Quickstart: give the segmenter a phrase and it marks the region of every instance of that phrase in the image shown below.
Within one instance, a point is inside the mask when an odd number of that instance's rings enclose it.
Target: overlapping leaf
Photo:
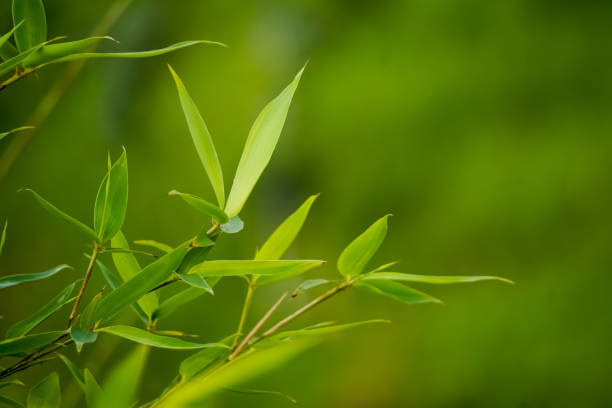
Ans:
[[[28,282],[36,281],[50,277],[65,269],[72,269],[72,267],[65,265],[60,265],[46,271],[38,273],[24,274],[11,275],[0,277],[0,289],[2,289],[13,286]]]
[[[193,349],[215,347],[228,347],[219,343],[209,343],[205,344],[199,343],[189,342],[176,338],[154,334],[135,327],[119,325],[100,328],[96,331],[112,334],[138,343],[160,348],[175,349]]]
[[[340,273],[348,278],[356,276],[362,273],[365,267],[377,251],[384,240],[387,232],[387,215],[379,219],[347,246],[341,254],[338,260],[337,266]]]

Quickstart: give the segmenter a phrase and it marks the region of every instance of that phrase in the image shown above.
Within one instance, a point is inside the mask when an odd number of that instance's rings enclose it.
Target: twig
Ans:
[[[67,328],[71,328],[70,327],[76,314],[83,295],[86,289],[87,285],[92,273],[95,262],[102,248],[95,242],[89,264],[84,277],[81,287],[77,296],[68,320]]]
[[[246,320],[252,301],[253,296],[255,291],[255,287],[249,279],[248,286],[243,306],[237,330],[237,334],[231,347],[234,348],[237,346],[243,331]]]

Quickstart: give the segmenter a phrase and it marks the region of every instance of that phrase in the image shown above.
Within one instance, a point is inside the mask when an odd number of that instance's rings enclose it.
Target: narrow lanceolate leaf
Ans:
[[[94,405],[104,394],[102,389],[90,371],[86,368],[84,371],[84,377],[85,395],[87,407],[93,407]]]
[[[180,197],[188,204],[193,208],[203,213],[212,217],[216,220],[221,223],[225,223],[229,221],[229,218],[222,209],[211,203],[197,196],[190,194],[180,192],[176,190],[173,190],[168,193],[168,195],[176,195]]]
[[[210,294],[214,294],[213,290],[204,277],[200,275],[194,274],[177,274],[182,281],[193,287],[199,288],[210,293]]]
[[[308,270],[321,265],[325,261],[313,260],[274,260],[270,261],[256,260],[215,260],[211,261],[207,261],[191,269],[190,273],[198,274],[204,276],[232,276],[257,275],[262,275],[261,280],[267,276],[282,277],[283,280],[287,275],[296,276]]]
[[[18,50],[9,42],[10,38],[18,27],[20,27],[23,22],[23,20],[16,25],[7,33],[0,37],[0,58],[4,61],[10,59],[18,54]]]
[[[173,248],[170,246],[166,244],[157,241],[151,240],[135,240],[134,243],[138,245],[146,246],[154,248],[166,253],[171,252]]]
[[[113,165],[102,181],[96,199],[94,213],[94,228],[99,238],[100,242],[105,243],[113,237],[120,231],[124,221],[127,206],[128,192],[128,173],[126,153],[124,150],[120,157]]]
[[[282,392],[276,391],[268,390],[246,389],[226,388],[223,390],[235,393],[251,395],[255,395],[270,396],[279,397],[285,399],[294,404],[296,404],[299,402],[296,399]]]
[[[134,403],[142,376],[145,370],[148,349],[141,346],[137,348],[114,368],[104,383],[104,392],[96,392],[95,402],[89,406],[94,408],[125,407],[129,407],[134,406]]]
[[[116,269],[124,282],[139,274],[141,270],[139,263],[133,254],[126,252],[122,253],[113,251],[112,256]],[[137,303],[149,317],[158,306],[158,299],[156,293],[149,293],[140,298]],[[111,240],[111,244],[113,248],[130,249],[128,242],[122,232],[120,230]]]
[[[25,385],[22,381],[18,380],[7,380],[9,381],[4,381],[0,382],[0,389],[10,386],[14,385],[19,386],[25,386]]]
[[[47,27],[44,6],[42,0],[13,0],[12,9],[14,27],[23,22],[15,32],[15,41],[18,49],[23,52],[47,40]]]
[[[69,358],[62,354],[58,353],[58,357],[62,360],[77,383],[84,392],[85,390],[85,383],[84,378],[80,371],[76,366]]]
[[[95,332],[83,329],[74,326],[70,328],[70,335],[76,346],[78,352],[80,352],[84,344],[94,343],[97,339],[97,333]]]
[[[27,191],[33,194],[33,195],[43,207],[46,210],[52,215],[56,217],[74,227],[83,233],[91,239],[99,242],[98,236],[93,230],[81,222],[60,210],[56,207],[43,198],[38,194],[34,191],[30,189],[24,189],[23,191]]]
[[[363,277],[363,281],[378,280],[386,280],[414,282],[433,284],[446,284],[469,283],[473,282],[495,280],[509,283],[513,283],[512,281],[504,278],[493,276],[451,276],[429,275],[422,275],[393,272],[380,272],[369,274]]]
[[[442,301],[432,296],[397,282],[386,280],[369,280],[366,282],[359,282],[355,285],[359,287],[364,287],[372,291],[377,294],[382,295],[407,304],[422,303],[433,302],[438,303],[442,303]]]
[[[103,39],[114,40],[110,37],[104,36],[102,37],[93,37],[75,41],[64,42],[53,44],[45,45],[27,57],[22,64],[25,67],[37,67],[43,64],[50,63],[57,59],[73,54],[82,52],[98,44]]]
[[[214,347],[222,347],[227,348],[228,346],[218,343],[211,343],[205,344],[189,342],[177,338],[158,335],[135,327],[120,325],[99,328],[98,331],[107,333],[133,341],[138,343],[160,348],[173,349],[194,349]]]
[[[292,295],[292,296],[296,296],[303,291],[322,285],[329,283],[330,281],[326,279],[311,279],[303,282],[295,289]]]
[[[34,313],[7,329],[6,338],[20,337],[28,333],[37,326],[58,310],[68,302],[71,294],[75,287],[75,283],[72,283],[45,305]]]
[[[103,293],[104,288],[96,294],[83,310],[83,311],[79,320],[79,326],[86,330],[90,330],[95,328],[95,314],[97,307],[102,299]]]
[[[311,207],[318,195],[312,195],[291,215],[275,230],[257,253],[255,259],[262,260],[273,260],[280,259],[288,248],[293,242],[297,236],[303,225],[309,212]]]
[[[123,282],[120,276],[114,271],[108,268],[98,260],[96,261],[101,272],[106,281],[113,290],[120,286]],[[137,303],[130,304],[130,306],[144,324],[148,323],[149,319],[147,315]],[[98,304],[96,308],[93,315],[88,322],[88,327],[94,327],[98,322],[96,321],[97,315],[96,316]]]
[[[63,270],[68,269],[72,269],[72,267],[65,265],[60,265],[56,267],[40,273],[25,274],[11,275],[0,277],[0,289],[1,289],[17,285],[23,283],[35,281],[47,278],[54,275]]]
[[[199,288],[191,287],[175,294],[161,303],[154,313],[152,317],[154,321],[162,318],[168,316],[173,313],[179,308],[189,302],[203,295],[207,292]],[[209,285],[213,288],[219,279],[217,278],[213,278],[208,280]]]
[[[59,63],[83,59],[100,58],[128,59],[139,58],[147,58],[161,55],[194,45],[199,44],[208,44],[224,46],[226,45],[218,42],[202,40],[198,40],[194,41],[187,41],[176,43],[164,48],[154,50],[135,52],[120,52],[110,53],[91,52],[72,54],[52,61],[52,63]]]
[[[291,83],[273,100],[267,104],[256,119],[249,133],[236,173],[225,210],[227,214],[231,217],[239,213],[263,171],[269,162],[279,138],[295,91],[299,83],[304,68],[302,68]]]
[[[60,331],[52,331],[54,332],[49,332],[30,335],[6,340],[0,342],[0,356],[9,355],[28,351],[50,344],[66,332]]]
[[[197,374],[201,374],[204,370],[208,371],[213,366],[227,359],[231,352],[230,346],[232,343],[236,335],[231,335],[218,342],[229,347],[227,348],[208,348],[191,355],[181,362],[179,369],[179,373],[183,381],[188,380]]]
[[[171,276],[174,270],[179,266],[187,251],[189,246],[189,242],[185,242],[180,246],[144,268],[142,272],[132,278],[119,286],[107,296],[103,298],[98,307],[96,313],[96,321],[106,321],[114,316],[127,306],[134,303],[151,290]]]
[[[2,233],[0,237],[0,255],[2,255],[3,248],[5,244],[6,238],[7,229],[8,225],[8,220],[6,220],[3,228]]]
[[[10,407],[21,408],[23,407],[23,404],[13,399],[6,396],[0,395],[0,403]]]
[[[48,42],[42,43],[34,47],[10,57],[0,64],[0,77],[12,72],[26,59],[32,54],[34,53]]]
[[[61,397],[59,377],[56,372],[52,372],[29,391],[27,399],[27,408],[59,408],[61,401]]]
[[[351,323],[338,325],[327,325],[323,327],[317,327],[286,331],[277,334],[271,337],[271,339],[278,340],[295,339],[306,336],[315,336],[329,334],[365,325],[381,323],[390,323],[390,320],[374,319],[375,320],[370,320]]]
[[[220,162],[209,131],[197,107],[189,94],[182,81],[169,64],[170,71],[176,84],[177,89],[181,105],[197,152],[213,187],[219,206],[224,208],[225,202],[224,182]]]
[[[365,267],[379,248],[386,236],[387,232],[387,215],[379,219],[347,246],[343,251],[338,260],[337,266],[340,273],[347,277],[353,277],[362,273]]]
[[[14,129],[13,129],[7,132],[0,132],[0,140],[10,135],[11,134],[26,130],[35,128],[31,126],[24,126]]]

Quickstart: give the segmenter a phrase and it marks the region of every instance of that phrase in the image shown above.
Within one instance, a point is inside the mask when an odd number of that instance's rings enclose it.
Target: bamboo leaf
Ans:
[[[218,343],[228,346],[228,348],[207,348],[191,355],[181,362],[179,369],[179,374],[183,381],[189,380],[194,376],[201,373],[205,370],[209,370],[214,365],[224,361],[228,358],[231,352],[230,347],[236,335],[235,333],[223,339]]]
[[[17,47],[19,51],[25,51],[47,40],[47,26],[44,6],[42,0],[13,0],[12,7],[13,22],[15,27],[18,27],[14,34]]]
[[[51,331],[53,332],[48,332],[36,334],[5,340],[0,342],[0,356],[9,355],[23,352],[38,348],[52,343],[65,333],[64,331]]]
[[[214,347],[223,347],[227,348],[228,346],[218,343],[209,343],[205,344],[189,342],[181,339],[154,334],[135,327],[120,325],[98,328],[97,331],[112,334],[119,337],[142,344],[148,345],[154,347],[170,349],[194,349]]]
[[[137,240],[133,241],[135,244],[140,245],[151,247],[159,250],[166,253],[171,252],[173,248],[166,244],[157,241],[151,240]]]
[[[97,339],[97,333],[92,331],[87,330],[74,326],[70,327],[70,335],[76,346],[77,352],[80,352],[84,344],[94,343]]]
[[[43,43],[39,44],[25,51],[19,53],[7,59],[0,64],[0,77],[14,70],[24,62],[28,57],[46,44],[50,42],[50,41]],[[7,48],[7,42],[4,48]]]
[[[114,290],[123,283],[119,275],[115,272],[108,268],[98,260],[96,261],[98,266],[108,284]],[[144,324],[148,324],[148,316],[137,303],[130,304],[130,306],[138,316]],[[94,317],[90,319],[89,324],[94,327],[96,323],[96,316],[98,306],[97,305],[94,313]]]
[[[278,280],[287,279],[305,272],[315,267],[322,265],[325,261],[313,260],[273,260],[269,261],[265,260],[215,260],[204,262],[194,267],[190,271],[191,274],[198,274],[206,277],[213,276],[227,276],[262,275],[258,283],[262,280],[266,284]]]
[[[180,279],[189,285],[193,287],[198,288],[210,293],[210,294],[214,295],[213,289],[211,287],[203,276],[195,274],[176,274]]]
[[[10,59],[18,54],[18,50],[9,42],[10,37],[13,35],[17,28],[18,28],[24,23],[21,21],[13,27],[9,32],[5,34],[0,37],[0,59],[5,60]]]
[[[90,228],[76,219],[60,210],[56,207],[47,201],[34,191],[30,189],[23,189],[22,191],[26,191],[32,193],[33,195],[43,207],[46,210],[52,215],[61,220],[75,227],[80,231],[89,237],[97,242],[99,241],[98,235]]]
[[[124,282],[139,274],[141,271],[140,265],[135,257],[132,253],[125,253],[113,252],[112,256],[116,269]],[[149,293],[140,298],[137,303],[142,309],[149,318],[158,305],[158,299],[156,293]],[[130,248],[128,242],[122,232],[120,230],[111,240],[112,247],[129,250]]]
[[[68,302],[71,294],[75,287],[75,283],[72,283],[63,290],[49,302],[41,308],[26,318],[16,323],[7,330],[6,338],[12,338],[24,336],[58,310]]]
[[[221,232],[222,231],[226,233],[231,234],[232,234],[240,232],[244,227],[244,223],[237,214],[236,216],[231,217],[228,222],[225,223],[220,225]]]
[[[123,153],[113,165],[104,178],[99,188],[95,204],[94,215],[94,228],[99,238],[100,242],[105,243],[113,237],[120,231],[123,224],[127,207],[128,193],[128,173],[126,153],[125,148]]]
[[[14,133],[20,132],[26,130],[35,128],[32,126],[23,126],[6,132],[0,132],[0,140]]]
[[[0,257],[2,254],[2,252],[5,244],[6,238],[7,229],[8,225],[8,220],[6,220],[4,225],[2,233],[0,239]]]
[[[322,285],[329,283],[330,283],[330,281],[326,279],[311,279],[303,282],[296,288],[292,294],[293,297],[297,296],[297,295],[303,291]]]
[[[358,327],[365,325],[381,323],[390,323],[390,320],[377,319],[370,320],[338,325],[326,325],[323,327],[315,327],[296,330],[285,331],[274,335],[269,339],[276,340],[284,340],[291,339],[291,340],[306,336],[318,336],[337,332]]]
[[[229,218],[222,209],[211,203],[201,198],[194,195],[180,192],[176,190],[173,190],[168,193],[169,196],[176,195],[180,197],[188,204],[193,208],[203,213],[212,217],[216,220],[221,223],[225,223],[229,221]]]
[[[176,85],[181,105],[197,152],[212,185],[220,208],[225,206],[225,197],[223,176],[221,167],[217,153],[209,131],[197,107],[189,94],[182,81],[170,65],[168,66]]]
[[[84,392],[86,390],[84,377],[74,363],[67,357],[61,353],[57,353],[57,356],[63,361],[77,383]]]
[[[102,389],[90,371],[86,368],[84,371],[84,377],[85,395],[86,399],[87,407],[93,407],[96,402],[102,397],[104,393]]]
[[[17,408],[21,408],[24,406],[21,403],[13,399],[6,396],[0,395],[0,403],[4,404],[5,405]]]
[[[52,372],[29,391],[27,399],[27,408],[59,408],[61,402],[61,398],[59,377],[56,372]]]
[[[256,119],[249,133],[236,173],[225,210],[230,217],[238,214],[244,205],[256,183],[270,160],[282,130],[292,98],[305,68],[302,68],[291,83],[273,100],[267,104]]]
[[[377,251],[384,240],[387,233],[387,218],[390,216],[388,215],[379,219],[347,246],[343,251],[338,260],[337,266],[340,273],[348,278],[356,276],[362,273],[366,265]]]
[[[104,392],[96,391],[95,403],[93,405],[94,408],[123,407],[131,407],[134,403],[142,376],[145,370],[146,360],[149,350],[145,347],[138,347],[118,364],[111,372],[104,383]]]
[[[75,41],[63,42],[55,44],[44,45],[30,55],[24,60],[22,65],[25,67],[37,67],[44,64],[50,63],[57,59],[84,51],[94,46],[102,40],[106,39],[115,41],[114,39],[108,36],[98,36]]]
[[[273,260],[280,259],[288,248],[294,241],[302,227],[307,217],[311,207],[318,195],[312,195],[272,233],[272,234],[257,253],[255,259],[262,260]]]
[[[436,303],[442,303],[442,301],[425,293],[396,282],[388,280],[369,280],[366,282],[358,282],[356,286],[366,288],[377,294],[382,295],[401,302],[409,304],[433,302]]]
[[[79,322],[80,327],[86,330],[90,330],[95,328],[95,313],[103,294],[103,290],[98,292],[84,309],[81,315]]]
[[[22,381],[18,380],[7,380],[9,381],[4,381],[0,382],[0,389],[7,387],[12,385],[25,386],[25,385]]]
[[[208,292],[196,287],[190,287],[175,294],[161,303],[152,316],[153,321],[158,320],[175,312],[178,308],[204,294]],[[219,279],[217,278],[214,278],[207,280],[212,289]]]
[[[0,277],[0,289],[2,289],[13,286],[23,283],[35,281],[47,278],[52,276],[65,269],[72,269],[72,267],[65,265],[60,265],[56,267],[43,272],[37,273],[25,274],[11,275]]]
[[[414,282],[433,284],[449,284],[466,283],[495,280],[513,284],[512,281],[504,278],[493,276],[451,276],[429,275],[422,275],[393,272],[379,272],[366,275],[362,278],[364,281],[377,280],[386,280]]]
[[[227,388],[224,390],[236,393],[254,395],[263,395],[279,397],[283,398],[296,405],[298,402],[296,399],[282,392],[267,390],[243,389]]]
[[[185,242],[180,246],[144,268],[142,272],[122,284],[107,296],[103,298],[98,307],[96,313],[96,321],[106,321],[114,316],[127,306],[134,303],[139,299],[168,278],[179,265],[187,252],[189,246],[189,242]]]

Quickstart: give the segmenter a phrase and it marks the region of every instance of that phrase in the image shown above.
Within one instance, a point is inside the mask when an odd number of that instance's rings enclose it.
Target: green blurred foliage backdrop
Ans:
[[[48,217],[30,198],[14,193],[20,187],[30,187],[82,220],[90,221],[97,186],[104,173],[107,149],[115,156],[126,145],[130,169],[130,197],[125,231],[129,239],[156,239],[175,244],[196,231],[205,219],[165,193],[174,188],[214,198],[194,150],[166,64],[171,63],[183,79],[207,121],[219,152],[228,188],[250,125],[261,108],[286,85],[306,60],[310,59],[274,157],[242,214],[247,228],[238,236],[224,237],[214,257],[249,258],[276,225],[310,194],[323,193],[290,256],[328,259],[328,265],[310,276],[331,276],[338,253],[356,234],[381,215],[393,212],[389,237],[375,261],[401,260],[399,270],[412,273],[502,275],[518,282],[512,287],[496,283],[433,288],[429,292],[445,299],[446,305],[404,306],[359,292],[343,294],[300,322],[305,324],[323,320],[353,321],[363,318],[389,317],[394,324],[362,328],[339,335],[280,371],[258,379],[251,387],[279,389],[297,398],[306,407],[469,407],[610,406],[612,320],[610,314],[612,195],[610,180],[612,146],[611,3],[606,1],[305,1],[135,1],[109,33],[122,43],[104,49],[147,49],[187,39],[208,39],[229,43],[229,49],[201,45],[158,58],[133,61],[91,61],[0,185],[0,218],[9,218],[9,236],[0,265],[2,274],[39,271],[62,262],[78,268],[50,281],[3,292],[0,299],[1,331],[39,306],[52,289],[60,289],[85,268],[84,241],[69,228]],[[200,333],[205,341],[223,337],[236,326],[244,290],[243,281],[225,279],[214,297],[203,297],[162,327]],[[21,126],[66,65],[57,65],[0,93],[0,122],[4,130]],[[111,2],[46,1],[50,36],[66,34],[75,39],[87,35]],[[180,352],[153,351],[143,388],[148,396],[160,390],[174,373]],[[99,377],[128,349],[107,336],[80,356]],[[285,400],[220,393],[213,406],[286,407]],[[262,313],[287,285],[260,292],[251,318]],[[0,2],[0,32],[10,29],[10,1]],[[78,390],[62,370],[62,384],[67,389],[66,406],[76,402]],[[24,378],[31,383],[43,374],[36,368]]]

